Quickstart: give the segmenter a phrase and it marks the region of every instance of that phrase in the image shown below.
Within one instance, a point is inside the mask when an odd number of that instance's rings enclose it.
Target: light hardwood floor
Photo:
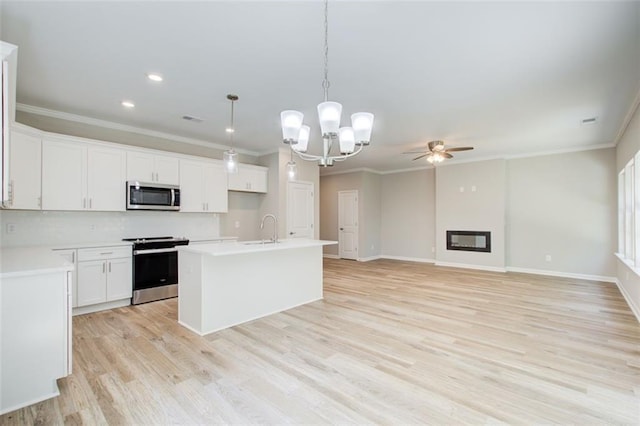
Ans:
[[[0,424],[166,424],[253,423],[462,424],[501,423],[518,424],[640,424],[640,327],[614,284],[509,273],[480,272],[389,260],[363,263],[325,259],[325,299],[200,338],[177,324],[177,299],[74,317],[74,374],[59,381],[61,396],[0,417]]]

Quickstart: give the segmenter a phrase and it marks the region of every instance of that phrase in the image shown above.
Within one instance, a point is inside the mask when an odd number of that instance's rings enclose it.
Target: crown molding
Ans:
[[[192,138],[136,127],[94,118],[33,106],[21,103],[17,103],[15,108],[19,111],[47,117],[79,123],[108,129],[134,133],[146,136],[158,138],[181,143],[223,150],[229,149],[229,146],[214,143]],[[260,153],[253,151],[235,148],[238,153],[259,157]]]
[[[636,95],[634,100],[631,105],[627,114],[624,119],[620,128],[614,140],[614,146],[616,146],[622,138],[627,129],[630,124],[635,113],[640,107],[640,88]]]

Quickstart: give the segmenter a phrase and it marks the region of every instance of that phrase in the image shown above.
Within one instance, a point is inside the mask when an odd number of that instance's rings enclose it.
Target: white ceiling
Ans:
[[[473,145],[476,150],[454,154],[458,161],[577,149],[613,144],[640,87],[640,1],[537,2],[509,2],[331,1],[329,5],[329,59],[330,99],[343,103],[343,122],[355,111],[370,111],[376,115],[371,146],[360,155],[323,172],[364,167],[384,171],[424,166],[401,152],[422,147],[430,140],[441,139],[454,146]],[[320,143],[315,107],[323,98],[323,2],[317,1],[102,2],[98,1],[17,2],[1,0],[0,39],[19,46],[17,103],[227,145],[225,130],[231,110],[226,95],[234,92],[240,98],[236,105],[236,147],[258,153],[272,152],[282,145],[278,114],[285,109],[299,109],[312,129],[311,145]],[[147,72],[160,72],[166,80],[158,85],[145,79]],[[134,100],[136,108],[128,111],[119,104],[124,99]],[[183,114],[204,118],[203,124],[184,121]],[[596,124],[582,126],[581,119],[598,117]]]

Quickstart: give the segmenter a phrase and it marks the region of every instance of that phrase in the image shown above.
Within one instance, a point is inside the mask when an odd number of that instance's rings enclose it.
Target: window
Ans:
[[[635,174],[635,164],[640,164],[640,151],[625,166],[618,174],[618,255],[631,265],[636,265],[640,266],[640,231],[640,214],[640,171]]]

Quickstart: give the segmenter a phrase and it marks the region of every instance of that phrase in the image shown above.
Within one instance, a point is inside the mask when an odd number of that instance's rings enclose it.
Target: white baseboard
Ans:
[[[588,280],[615,283],[617,278],[613,277],[585,274],[572,273],[556,271],[534,269],[514,267],[507,267],[506,270],[510,272],[525,273],[538,275],[551,276]]]
[[[438,266],[451,267],[467,269],[481,270],[493,272],[506,272],[506,269],[501,267],[496,267],[480,265],[472,264],[464,264],[460,263],[446,262],[435,261],[435,265]]]
[[[339,259],[339,256],[334,254],[323,254],[323,257],[326,258],[335,259]]]
[[[366,262],[381,259],[381,256],[377,255],[376,256],[372,256],[363,258],[358,258],[357,261],[362,262]]]
[[[73,316],[86,314],[111,309],[128,306],[131,304],[131,298],[126,298],[128,299],[123,299],[109,302],[86,306],[73,308],[72,313]]]
[[[615,283],[617,286],[620,292],[623,296],[628,305],[635,316],[638,322],[640,323],[640,307],[637,306],[621,284],[621,282],[617,279],[615,279]]]
[[[433,264],[435,263],[435,259],[422,258],[409,257],[401,256],[394,256],[382,255],[381,258],[386,259],[404,261],[406,261],[424,263],[429,263]]]

